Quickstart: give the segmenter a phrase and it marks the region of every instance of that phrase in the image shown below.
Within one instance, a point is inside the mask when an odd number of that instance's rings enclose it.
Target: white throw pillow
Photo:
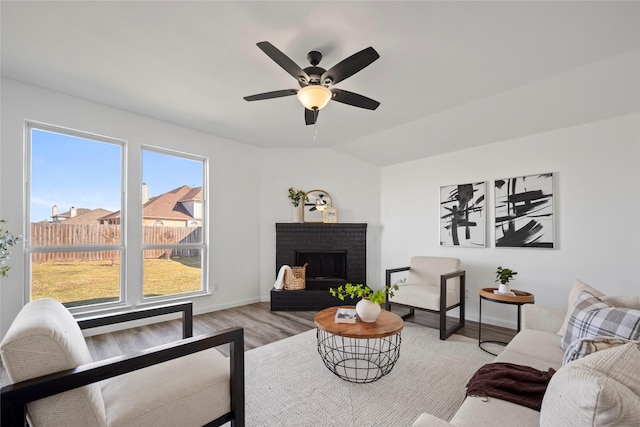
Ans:
[[[540,426],[581,426],[640,425],[640,345],[633,343],[629,343],[624,345],[595,353],[561,367],[551,379],[543,399],[540,415]]]
[[[640,310],[613,307],[596,296],[583,290],[577,300],[569,320],[566,332],[562,342],[562,348],[566,350],[573,342],[581,338],[587,337],[606,336],[630,340],[640,340]]]
[[[617,307],[637,309],[640,309],[640,296],[601,296],[600,299],[605,302],[606,302],[612,306]]]

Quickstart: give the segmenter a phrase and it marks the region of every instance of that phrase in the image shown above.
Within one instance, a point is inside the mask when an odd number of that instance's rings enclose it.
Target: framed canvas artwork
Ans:
[[[486,182],[444,186],[440,188],[440,246],[473,247],[485,247],[486,203]]]
[[[553,173],[524,176],[498,180],[495,181],[495,247],[542,248],[554,249]]]

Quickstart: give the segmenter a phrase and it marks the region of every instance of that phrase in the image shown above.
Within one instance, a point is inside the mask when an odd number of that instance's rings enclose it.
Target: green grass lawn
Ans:
[[[34,263],[32,267],[32,299],[38,299],[48,297],[53,298],[70,307],[119,300],[120,266],[119,262],[103,261],[87,261],[85,262],[55,263]],[[144,297],[199,291],[201,287],[201,278],[200,257],[191,258],[155,259],[145,259],[143,264],[144,272]],[[137,283],[129,283],[128,286],[137,286]]]

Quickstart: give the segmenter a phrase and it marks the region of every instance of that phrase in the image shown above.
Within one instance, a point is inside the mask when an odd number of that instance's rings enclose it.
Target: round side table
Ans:
[[[355,324],[341,323],[335,323],[335,314],[338,307],[331,307],[317,313],[314,318],[317,328],[317,349],[326,367],[337,376],[346,381],[358,383],[369,383],[378,380],[392,370],[400,354],[401,334],[404,322],[399,316],[383,309],[375,323],[362,322],[358,317]],[[354,308],[354,306],[345,306],[342,308]]]
[[[482,344],[486,343],[490,343],[502,345],[507,345],[508,343],[500,341],[490,340],[482,340],[482,301],[485,300],[492,302],[511,305],[517,305],[517,331],[519,332],[521,328],[521,305],[529,303],[534,303],[534,295],[524,291],[514,290],[510,291],[515,295],[503,294],[496,294],[497,288],[482,288],[479,292],[479,308],[478,335],[479,347],[486,352],[495,356],[498,355],[491,352],[482,347]]]

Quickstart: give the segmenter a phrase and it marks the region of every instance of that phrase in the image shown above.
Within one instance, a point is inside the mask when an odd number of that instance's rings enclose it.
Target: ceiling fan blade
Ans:
[[[297,64],[282,52],[270,43],[266,41],[257,43],[257,46],[274,61],[297,80],[305,84],[309,83],[309,77],[306,72],[301,69]]]
[[[247,101],[252,101],[269,99],[282,97],[294,95],[298,92],[294,89],[287,89],[285,90],[281,90],[262,93],[243,97]]]
[[[305,107],[305,121],[306,125],[314,125],[316,122],[318,117],[319,111],[318,109],[313,110],[307,109]]]
[[[380,57],[376,50],[372,47],[369,47],[343,60],[323,73],[321,80],[325,85],[328,78],[331,80],[331,84],[335,84],[349,77],[365,68]]]
[[[375,110],[380,104],[379,102],[372,99],[359,94],[335,88],[332,88],[331,90],[333,94],[332,100],[353,106],[354,106],[371,110]]]

